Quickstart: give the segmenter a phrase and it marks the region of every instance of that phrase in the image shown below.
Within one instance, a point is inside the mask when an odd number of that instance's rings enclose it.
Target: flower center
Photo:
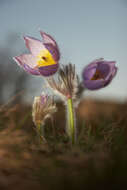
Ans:
[[[37,56],[37,66],[40,67],[52,65],[56,64],[55,60],[53,58],[52,54],[46,49],[42,50],[41,50],[39,54]]]
[[[46,61],[47,61],[47,57],[43,56],[41,58]]]
[[[104,78],[103,74],[98,70],[96,70],[95,74],[92,76],[91,80],[96,80]]]

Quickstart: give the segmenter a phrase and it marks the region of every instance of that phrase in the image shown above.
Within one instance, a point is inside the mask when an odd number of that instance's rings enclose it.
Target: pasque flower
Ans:
[[[39,134],[39,139],[44,141],[45,143],[46,141],[46,140],[44,136],[44,127],[45,121],[48,117],[52,117],[52,115],[55,111],[56,113],[56,107],[55,103],[54,103],[52,98],[44,93],[43,94],[34,98],[32,113],[33,121],[36,127],[35,129],[36,129],[38,136]]]
[[[26,36],[24,38],[26,46],[30,51],[30,54],[23,54],[19,56],[14,57],[14,59],[19,65],[23,67],[25,71],[29,73],[34,75],[38,75],[49,76],[54,74],[57,70],[59,65],[58,62],[60,58],[60,54],[58,46],[55,40],[49,35],[41,31],[40,32],[40,33],[43,39],[43,42],[32,37]]]
[[[33,107],[32,113],[33,119],[34,122],[36,126],[44,125],[45,120],[49,117],[51,117],[51,116],[55,111],[56,113],[56,107],[55,103],[54,103],[52,98],[44,93],[43,94],[34,98]]]
[[[102,59],[98,59],[92,62],[84,68],[82,75],[83,81],[83,83],[85,87],[86,88],[90,90],[94,90],[102,88],[108,85],[112,80],[116,74],[117,70],[117,67],[115,66],[116,62],[114,61],[105,61],[105,60],[101,58]]]

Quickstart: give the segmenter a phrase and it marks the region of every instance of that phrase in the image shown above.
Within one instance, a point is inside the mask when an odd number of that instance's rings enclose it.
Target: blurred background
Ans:
[[[81,77],[82,70],[88,63],[95,59],[102,57],[108,60],[115,60],[119,69],[116,77],[108,87],[95,92],[85,92],[86,96],[99,99],[108,99],[125,102],[127,98],[127,87],[126,83],[127,77],[127,52],[126,54],[127,46],[127,24],[126,20],[127,16],[127,0],[57,0],[21,0],[0,0],[0,19],[1,23],[0,30],[0,104],[5,103],[13,97],[17,95],[17,101],[20,102],[24,101],[30,103],[35,95],[39,95],[44,88],[43,85],[43,78],[41,77],[30,75],[26,73],[13,61],[12,57],[23,53],[27,51],[22,36],[27,35],[32,36],[36,38],[41,39],[39,32],[40,29],[52,35],[56,40],[59,46],[61,53],[61,57],[60,64],[66,64],[70,62],[76,65],[77,72]]]
[[[19,190],[40,190],[61,189],[59,190],[92,189],[124,189],[127,185],[127,83],[127,4],[127,0],[0,0],[0,190],[17,190],[17,183]],[[78,136],[76,146],[72,147],[66,137],[65,131],[66,121],[65,106],[61,102],[57,102],[57,111],[53,116],[52,120],[46,120],[44,128],[46,139],[48,143],[41,142],[36,134],[36,130],[32,120],[31,107],[34,96],[38,96],[45,88],[43,78],[27,74],[24,70],[17,65],[12,58],[28,51],[24,43],[23,36],[28,35],[36,38],[41,39],[39,32],[40,29],[52,35],[58,43],[61,54],[60,64],[66,64],[70,62],[75,64],[77,72],[81,79],[82,70],[87,64],[96,59],[102,57],[106,60],[117,61],[118,73],[109,86],[103,89],[96,91],[85,91],[84,94],[85,99],[82,99],[76,109],[76,114],[77,132]]]

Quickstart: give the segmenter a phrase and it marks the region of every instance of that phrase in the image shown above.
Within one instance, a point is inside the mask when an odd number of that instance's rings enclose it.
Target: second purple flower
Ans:
[[[116,62],[114,61],[106,61],[103,59],[100,59],[96,60],[92,62],[87,66],[84,69],[82,75],[83,79],[83,83],[86,88],[90,90],[94,90],[102,88],[108,85],[112,80],[116,74],[117,70],[117,67],[115,66]]]

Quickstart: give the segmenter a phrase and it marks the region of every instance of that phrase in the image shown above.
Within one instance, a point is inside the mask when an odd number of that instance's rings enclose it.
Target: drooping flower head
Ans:
[[[43,42],[32,37],[26,36],[24,38],[26,46],[30,51],[30,54],[23,54],[19,56],[14,57],[14,59],[18,64],[24,68],[24,70],[31,74],[35,75],[39,75],[48,76],[53,75],[58,69],[59,64],[58,62],[60,58],[60,54],[58,46],[55,40],[49,35],[41,31],[40,32],[40,33],[43,39]]]
[[[32,112],[33,120],[36,126],[43,124],[44,124],[45,120],[49,117],[51,117],[51,116],[55,111],[56,113],[56,107],[55,103],[54,103],[52,98],[47,95],[43,93],[42,95],[34,98],[33,107]]]
[[[116,62],[114,61],[105,61],[105,60],[101,58],[102,59],[98,59],[92,62],[84,68],[82,75],[83,81],[83,83],[85,87],[86,88],[90,90],[94,90],[102,88],[108,85],[112,80],[116,74],[117,70],[117,67],[115,66]]]
[[[64,100],[70,98],[75,99],[78,92],[78,90],[79,80],[75,70],[75,65],[69,64],[67,65],[63,66],[59,69],[58,76],[57,80],[52,77],[51,77],[47,79],[48,85],[55,93],[60,95]]]

